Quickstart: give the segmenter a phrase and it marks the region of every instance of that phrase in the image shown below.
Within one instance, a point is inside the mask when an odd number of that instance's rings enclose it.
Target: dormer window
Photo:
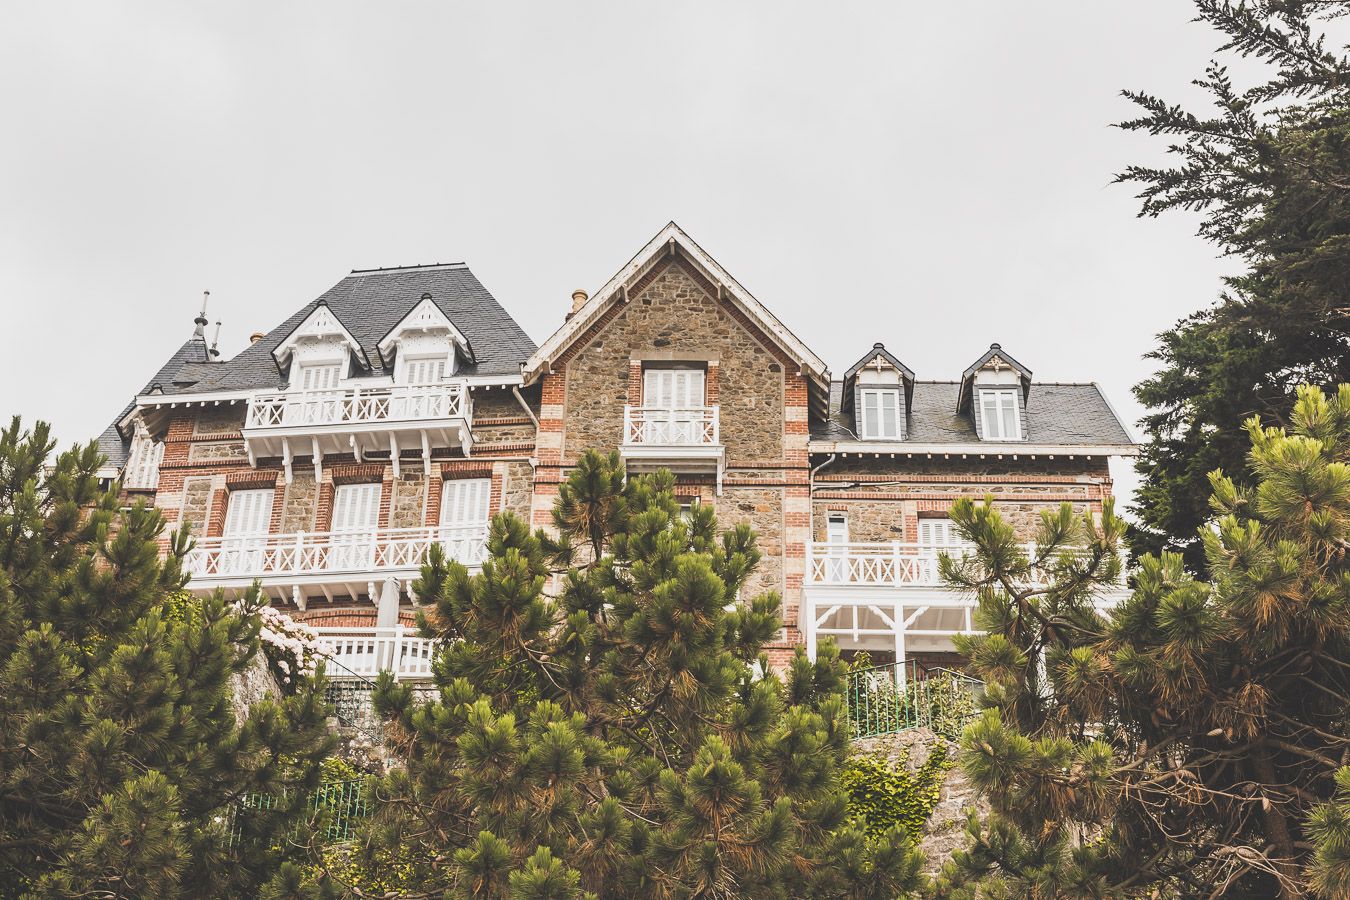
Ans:
[[[1016,389],[996,390],[983,389],[979,391],[981,419],[983,439],[993,441],[1022,441],[1018,398]]]
[[[329,391],[337,388],[341,380],[347,377],[353,354],[360,354],[360,345],[332,311],[321,301],[292,332],[272,352],[279,367],[289,367],[288,382],[291,391]]]
[[[430,294],[424,294],[420,300],[380,341],[377,348],[386,365],[393,369],[396,383],[415,385],[439,384],[456,373],[459,362],[472,363],[474,359],[472,349],[464,335],[454,325]]]
[[[873,348],[845,373],[842,389],[841,411],[852,417],[855,432],[861,440],[902,441],[906,439],[907,412],[912,399],[914,373],[879,342]]]
[[[898,439],[902,437],[900,429],[900,390],[896,388],[883,388],[861,387],[859,391],[861,420],[861,437],[871,440]]]

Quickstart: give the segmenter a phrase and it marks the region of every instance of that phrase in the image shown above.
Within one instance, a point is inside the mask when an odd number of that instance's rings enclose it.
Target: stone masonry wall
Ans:
[[[427,492],[427,481],[421,468],[403,468],[399,478],[391,482],[392,492],[389,510],[389,525],[393,528],[413,528],[422,526]]]
[[[294,472],[292,483],[279,485],[284,492],[282,507],[282,516],[278,532],[283,533],[312,532],[316,530],[316,523],[318,496],[318,488],[312,472]]]
[[[783,492],[781,488],[765,487],[761,488],[726,488],[721,497],[705,497],[703,502],[714,502],[719,528],[728,529],[740,523],[747,523],[755,530],[762,559],[756,572],[746,585],[747,596],[751,596],[767,591],[785,594],[785,583],[783,566],[784,536]]]
[[[566,379],[564,460],[574,461],[586,447],[615,448],[621,443],[624,405],[640,405],[640,397],[630,397],[630,361],[637,355],[671,354],[676,359],[717,361],[722,442],[727,448],[728,465],[782,458],[784,427],[784,371],[776,357],[693,280],[680,263],[668,264],[644,289],[635,292],[612,320],[567,362]]]

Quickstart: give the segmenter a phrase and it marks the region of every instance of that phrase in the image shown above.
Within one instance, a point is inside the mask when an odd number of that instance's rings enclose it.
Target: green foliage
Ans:
[[[184,594],[180,560],[190,545],[183,533],[172,536],[168,558],[160,560],[161,513],[142,504],[122,512],[116,492],[100,489],[96,473],[103,462],[93,445],[52,456],[48,426],[40,423],[28,434],[16,418],[0,435],[0,896],[228,897],[254,894],[279,871],[278,835],[302,813],[287,806],[265,824],[242,834],[236,851],[228,849],[225,823],[233,820],[239,798],[250,792],[303,791],[317,783],[320,759],[329,749],[320,684],[314,681],[281,702],[260,702],[238,723],[229,692],[229,678],[249,666],[259,652],[260,598],[254,593],[239,607],[219,597],[200,599]]]
[[[1062,531],[1048,515],[1034,557],[1061,559],[1040,580],[1021,577],[1028,560],[1003,555],[997,514],[960,503],[953,514],[963,534],[979,546],[977,562],[943,566],[958,584],[981,586],[978,620],[991,634],[965,640],[972,670],[988,683],[985,712],[963,734],[961,764],[994,810],[988,822],[972,824],[972,846],[943,871],[942,896],[1305,896],[1311,888],[1339,897],[1350,882],[1347,774],[1337,774],[1350,749],[1350,564],[1350,384],[1330,399],[1317,388],[1301,388],[1286,430],[1246,422],[1255,486],[1247,489],[1218,471],[1211,476],[1213,519],[1201,535],[1212,577],[1206,582],[1187,572],[1178,554],[1142,558],[1133,593],[1105,616],[1091,609],[1089,587],[1098,577],[1046,543]],[[1119,535],[1108,509],[1100,535]]]
[[[1240,89],[1217,61],[1197,83],[1213,101],[1210,112],[1195,113],[1146,93],[1126,92],[1144,113],[1121,127],[1164,136],[1175,162],[1171,167],[1130,166],[1118,179],[1141,187],[1142,215],[1155,216],[1169,210],[1201,211],[1200,234],[1245,264],[1216,303],[1180,321],[1149,356],[1161,364],[1158,373],[1136,386],[1136,395],[1150,411],[1143,421],[1148,435],[1136,467],[1144,478],[1136,509],[1145,526],[1131,536],[1138,551],[1183,551],[1189,568],[1200,572],[1206,560],[1197,532],[1209,515],[1209,473],[1221,468],[1240,485],[1253,485],[1257,474],[1246,466],[1247,439],[1241,423],[1254,413],[1278,423],[1293,401],[1298,384],[1315,384],[1329,390],[1350,379],[1350,307],[1345,302],[1345,286],[1350,283],[1350,56],[1327,48],[1328,20],[1350,13],[1347,0],[1247,0],[1196,0],[1199,18],[1216,28],[1227,50],[1266,65],[1266,79]]]
[[[893,763],[880,754],[857,754],[850,756],[841,774],[841,782],[848,795],[849,818],[859,823],[867,835],[877,838],[899,825],[910,836],[917,838],[940,799],[942,784],[946,772],[951,766],[945,744],[939,743],[934,746],[925,762],[912,773],[902,761]]]
[[[418,890],[460,897],[754,897],[892,898],[917,887],[919,856],[900,828],[869,835],[848,821],[848,796],[841,781],[849,737],[837,651],[826,645],[814,663],[798,652],[784,678],[770,671],[761,648],[779,629],[777,595],[750,596],[746,586],[760,559],[752,530],[740,524],[721,533],[708,504],[682,516],[669,472],[626,479],[617,456],[586,453],[561,489],[554,513],[557,537],[531,529],[509,513],[493,519],[482,573],[472,575],[433,549],[414,590],[423,601],[421,628],[439,643],[434,668],[438,697],[418,703],[407,687],[382,678],[375,703],[389,722],[390,746],[403,763],[379,784],[383,801],[357,857],[370,861],[382,853],[403,853],[418,876]]]

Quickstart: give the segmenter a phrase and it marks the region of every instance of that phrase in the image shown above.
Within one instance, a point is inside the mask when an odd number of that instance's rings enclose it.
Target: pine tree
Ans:
[[[1225,50],[1265,64],[1270,76],[1244,89],[1236,85],[1225,68],[1214,61],[1197,84],[1212,97],[1213,112],[1197,114],[1147,93],[1125,92],[1144,112],[1121,127],[1168,137],[1175,164],[1169,167],[1131,166],[1118,179],[1141,187],[1142,216],[1178,209],[1202,212],[1200,234],[1245,265],[1216,303],[1181,320],[1149,356],[1161,364],[1159,372],[1136,387],[1136,395],[1149,410],[1143,421],[1148,437],[1136,465],[1144,480],[1135,509],[1144,525],[1130,536],[1137,551],[1182,551],[1193,571],[1204,567],[1204,549],[1196,533],[1209,514],[1209,472],[1221,467],[1242,486],[1254,483],[1255,473],[1246,466],[1247,441],[1241,423],[1253,414],[1281,423],[1300,384],[1315,384],[1329,390],[1350,379],[1350,305],[1345,302],[1345,286],[1350,283],[1350,56],[1327,49],[1327,21],[1350,12],[1348,0],[1197,0],[1198,17],[1222,34]]]
[[[219,597],[197,601],[182,592],[181,558],[190,546],[185,533],[173,534],[167,559],[159,559],[162,515],[142,504],[121,511],[116,490],[101,490],[96,474],[102,462],[93,445],[51,456],[54,443],[44,422],[25,433],[17,417],[0,435],[0,896],[225,897],[253,895],[277,870],[279,838],[299,810],[283,803],[274,815],[239,822],[236,845],[227,840],[242,796],[255,790],[298,799],[317,782],[318,761],[331,746],[324,733],[326,713],[317,682],[309,682],[279,703],[261,702],[239,723],[228,692],[229,676],[243,670],[259,651],[256,592],[240,610]]]
[[[1313,888],[1338,897],[1350,883],[1346,794],[1337,794],[1337,770],[1350,755],[1350,446],[1350,384],[1329,400],[1318,388],[1301,388],[1286,430],[1246,422],[1255,487],[1244,488],[1220,471],[1210,475],[1212,516],[1201,534],[1211,578],[1204,582],[1186,571],[1178,554],[1143,558],[1132,597],[1104,615],[1092,610],[1083,589],[1111,568],[1089,571],[1121,528],[1108,509],[1099,527],[1085,520],[1067,544],[1083,543],[1090,552],[1057,555],[1040,594],[1026,587],[1025,562],[992,507],[963,504],[954,512],[962,531],[981,547],[976,560],[944,566],[955,583],[981,585],[979,620],[991,633],[965,642],[973,670],[989,682],[988,711],[962,735],[963,765],[994,809],[989,821],[971,825],[975,843],[945,871],[942,895],[957,896],[1220,896],[1303,897]],[[1047,517],[1040,546],[1048,548],[1068,517]]]
[[[587,452],[560,490],[553,514],[556,538],[505,513],[493,519],[482,573],[472,575],[434,549],[414,589],[425,605],[418,618],[424,633],[438,641],[433,702],[418,702],[409,688],[384,677],[376,694],[403,766],[388,777],[367,849],[416,848],[420,890],[460,897],[753,897],[892,898],[917,886],[920,855],[900,828],[872,840],[846,822],[846,797],[838,778],[849,740],[838,653],[826,645],[814,663],[798,652],[782,681],[760,650],[780,627],[778,595],[747,595],[760,555],[748,525],[736,525],[721,533],[709,504],[681,513],[668,472],[626,479],[618,456]]]

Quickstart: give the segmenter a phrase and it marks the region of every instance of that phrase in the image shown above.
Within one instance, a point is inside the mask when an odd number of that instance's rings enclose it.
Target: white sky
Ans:
[[[1126,163],[1161,161],[1161,143],[1108,127],[1135,111],[1117,92],[1127,86],[1190,102],[1200,97],[1190,85],[1219,43],[1184,0],[986,3],[453,3],[7,4],[0,33],[0,330],[10,362],[0,380],[0,414],[52,420],[62,444],[95,436],[188,333],[203,289],[212,290],[210,320],[223,319],[221,346],[228,356],[355,268],[463,260],[538,342],[560,323],[574,288],[596,289],[669,219],[676,220],[839,373],[880,339],[922,378],[954,378],[995,339],[1044,380],[1097,380],[1131,424],[1141,414],[1129,388],[1148,373],[1154,334],[1215,298],[1228,263],[1195,236],[1192,217],[1138,220],[1131,190],[1109,182]]]

